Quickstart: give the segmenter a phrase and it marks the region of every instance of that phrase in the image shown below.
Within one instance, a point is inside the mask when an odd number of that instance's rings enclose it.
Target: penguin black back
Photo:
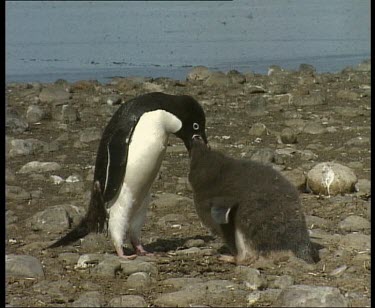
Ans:
[[[210,148],[198,139],[193,142],[190,154],[191,156],[189,179],[193,189],[195,205],[199,216],[205,225],[222,237],[228,245],[232,253],[239,261],[256,256],[266,256],[273,252],[284,251],[291,251],[298,257],[308,262],[315,262],[319,260],[318,254],[310,241],[304,215],[302,211],[297,190],[285,177],[271,167],[254,161],[234,159]]]

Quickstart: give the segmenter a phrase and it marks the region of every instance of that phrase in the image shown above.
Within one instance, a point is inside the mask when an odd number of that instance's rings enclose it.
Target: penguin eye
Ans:
[[[194,130],[198,130],[199,128],[199,124],[197,123],[193,123],[193,128]]]

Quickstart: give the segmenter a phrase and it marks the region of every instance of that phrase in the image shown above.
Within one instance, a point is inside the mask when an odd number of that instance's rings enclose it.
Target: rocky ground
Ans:
[[[268,75],[212,72],[201,67],[192,69],[185,82],[163,78],[116,78],[106,85],[91,81],[68,82],[59,80],[52,84],[6,84],[6,306],[73,306],[117,307],[124,306],[337,306],[358,307],[370,306],[370,201],[370,162],[371,64],[367,61],[354,68],[348,68],[339,73],[317,74],[310,65],[301,65],[300,71],[288,71],[272,66]],[[120,104],[137,95],[154,91],[191,95],[202,104],[207,116],[207,134],[211,146],[237,158],[244,157],[270,163],[288,177],[301,190],[301,199],[312,240],[321,245],[319,263],[310,265],[294,258],[244,266],[220,262],[215,254],[226,251],[220,239],[213,236],[202,226],[195,212],[191,190],[187,180],[189,159],[182,142],[175,137],[170,137],[170,145],[159,175],[152,189],[153,197],[142,236],[146,249],[157,252],[157,257],[139,257],[132,262],[117,258],[112,244],[105,234],[92,234],[70,246],[53,249],[44,249],[82,218],[89,200],[97,147],[104,127]],[[320,163],[324,163],[338,174],[329,195],[319,179],[315,180],[311,170]]]

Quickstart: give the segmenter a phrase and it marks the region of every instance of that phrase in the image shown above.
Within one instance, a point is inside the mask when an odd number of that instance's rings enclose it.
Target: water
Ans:
[[[225,71],[235,69],[242,72],[251,71],[264,74],[270,65],[276,64],[288,69],[298,69],[300,62],[314,65],[319,72],[337,72],[348,66],[353,66],[370,57],[370,1],[360,0],[249,0],[245,1],[199,2],[172,2],[72,1],[6,1],[6,81],[27,82],[31,81],[52,82],[60,78],[70,81],[85,79],[96,79],[104,83],[112,76],[132,76],[169,77],[184,80],[191,66],[200,65]]]

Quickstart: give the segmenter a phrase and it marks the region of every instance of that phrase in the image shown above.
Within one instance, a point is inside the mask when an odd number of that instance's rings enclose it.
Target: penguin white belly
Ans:
[[[128,230],[133,216],[137,213],[149,191],[154,181],[159,170],[166,151],[169,134],[178,131],[182,125],[181,121],[171,114],[165,111],[159,110],[146,113],[141,117],[135,129],[129,146],[127,163],[125,176],[118,195],[116,199],[110,203],[109,216],[109,229],[114,243],[117,247],[123,243],[123,237]]]

